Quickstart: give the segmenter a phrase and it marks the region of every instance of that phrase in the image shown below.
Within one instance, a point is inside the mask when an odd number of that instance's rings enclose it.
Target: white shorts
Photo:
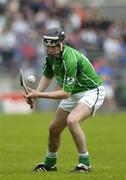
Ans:
[[[96,111],[97,110],[98,110],[103,103],[105,98],[105,91],[104,86],[98,86],[100,87],[91,90],[75,94],[71,95],[72,96],[67,99],[65,99],[61,101],[58,107],[66,111],[71,112],[76,105],[81,102],[82,103],[86,104],[91,110],[92,108],[92,111],[93,117]]]

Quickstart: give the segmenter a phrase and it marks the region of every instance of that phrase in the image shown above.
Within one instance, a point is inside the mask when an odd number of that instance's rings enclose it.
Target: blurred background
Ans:
[[[45,56],[44,48],[42,44],[42,36],[46,29],[53,27],[62,27],[66,33],[66,43],[84,53],[90,60],[97,72],[104,81],[107,94],[105,102],[100,111],[103,112],[116,112],[125,110],[126,106],[126,0],[56,0],[0,0],[0,113],[30,113],[31,111],[29,107],[23,99],[21,94],[22,90],[20,86],[19,73],[21,67],[23,70],[26,81],[29,75],[34,75],[37,79],[36,83],[32,87],[36,87],[41,77],[43,64],[44,64]],[[57,107],[58,102],[54,100],[47,100],[44,99],[37,101],[36,111],[52,111]],[[52,90],[55,89],[56,83],[55,80],[48,90]]]

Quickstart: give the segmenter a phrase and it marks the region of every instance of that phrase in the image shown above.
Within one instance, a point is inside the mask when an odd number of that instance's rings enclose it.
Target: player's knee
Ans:
[[[67,125],[69,128],[73,128],[74,127],[78,124],[75,118],[71,116],[68,116],[67,119]]]
[[[55,135],[59,134],[59,131],[57,126],[53,124],[50,124],[49,127],[49,132],[51,135]]]

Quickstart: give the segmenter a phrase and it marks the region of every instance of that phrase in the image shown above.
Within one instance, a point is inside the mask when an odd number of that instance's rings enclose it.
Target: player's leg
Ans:
[[[81,164],[81,168],[80,166],[77,166],[77,170],[81,170],[84,169],[84,171],[87,170],[89,170],[91,165],[89,158],[89,156],[86,143],[86,139],[84,131],[81,128],[80,124],[81,122],[86,120],[89,117],[94,114],[94,113],[102,104],[104,100],[105,96],[105,92],[103,87],[102,86],[98,88],[90,91],[87,91],[79,101],[78,103],[68,116],[67,119],[67,124],[68,126],[74,141],[78,151],[79,157],[79,165]]]
[[[74,141],[77,148],[77,149],[79,156],[79,165],[80,163],[86,165],[84,168],[87,168],[87,170],[90,168],[91,164],[89,158],[89,156],[86,143],[86,139],[85,134],[80,125],[81,122],[86,120],[92,113],[92,111],[87,105],[83,103],[79,103],[71,112],[68,116],[67,119],[67,124],[72,136]]]
[[[83,121],[89,117],[91,115],[92,111],[86,104],[80,103],[72,110],[72,111],[67,118],[67,124],[74,140],[77,147],[77,149],[79,153],[83,153],[87,151],[85,136],[83,132],[83,131],[80,126],[80,123],[83,119]]]
[[[56,114],[56,116],[55,116],[53,121],[51,123],[49,127],[49,140],[48,149],[49,151],[54,153],[57,152],[58,148],[60,144],[61,134],[64,129],[67,125],[67,124],[66,120],[68,115],[69,115],[69,112],[63,110],[59,108],[58,107]]]
[[[66,126],[67,125],[66,120],[69,113],[69,112],[63,110],[59,108],[58,108],[54,119],[51,123],[49,127],[49,132],[48,147],[48,151],[46,155],[44,163],[42,163],[38,164],[35,168],[35,171],[51,171],[56,170],[57,153],[60,143],[61,135],[62,132]]]

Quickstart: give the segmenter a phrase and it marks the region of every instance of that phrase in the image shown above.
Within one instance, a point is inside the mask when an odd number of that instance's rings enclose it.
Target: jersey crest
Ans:
[[[69,85],[73,84],[75,80],[75,78],[73,77],[69,77],[66,79],[66,83]]]

